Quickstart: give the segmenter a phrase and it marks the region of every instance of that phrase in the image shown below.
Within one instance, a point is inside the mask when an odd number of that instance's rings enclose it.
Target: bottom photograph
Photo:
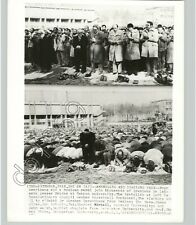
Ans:
[[[24,180],[26,184],[57,184],[61,183],[74,184],[125,184],[170,185],[172,182],[172,87],[76,87],[25,85],[25,92],[24,138]]]

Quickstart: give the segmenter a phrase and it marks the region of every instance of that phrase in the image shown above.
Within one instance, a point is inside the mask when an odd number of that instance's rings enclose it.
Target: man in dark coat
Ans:
[[[80,142],[82,147],[84,162],[87,163],[92,164],[95,160],[95,152],[94,147],[95,139],[95,135],[94,133],[89,131],[89,129],[85,129],[80,135]]]
[[[37,70],[40,66],[40,38],[41,40],[39,32],[37,31],[35,32],[33,33],[35,34],[33,34],[31,39],[33,47],[32,50],[32,63],[33,65]]]
[[[49,32],[49,31],[46,30],[42,39],[40,39],[40,60],[41,72],[47,72],[51,70],[51,65],[53,60],[52,58],[53,44],[53,40]]]
[[[28,45],[30,37],[30,34],[28,30],[26,28],[25,30],[25,62],[29,63],[30,62],[28,49]]]
[[[75,62],[74,61],[76,71],[79,72],[80,66],[81,64],[82,66],[82,71],[80,72],[84,73],[86,72],[87,56],[87,50],[88,40],[86,36],[82,30],[78,30],[78,35],[74,36],[73,38],[73,42]]]

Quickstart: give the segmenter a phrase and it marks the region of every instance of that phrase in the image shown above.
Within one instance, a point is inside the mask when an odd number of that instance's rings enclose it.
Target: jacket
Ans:
[[[139,32],[138,30],[134,30],[131,32],[132,31],[127,31],[126,36],[126,43],[127,43],[125,51],[125,59],[128,60],[139,60],[140,58],[139,41]]]
[[[72,44],[74,48],[74,53],[75,57],[82,57],[83,61],[85,59],[86,61],[87,53],[86,55],[87,51],[88,40],[86,36],[87,35],[82,35],[81,39],[80,40],[78,36],[74,36],[73,38],[73,42]],[[78,46],[80,46],[80,48],[75,48]]]
[[[122,62],[123,60],[123,49],[124,35],[122,31],[121,30],[117,30],[116,32],[113,30],[111,30],[108,37],[108,40],[110,44],[109,53],[109,61],[111,61],[115,60],[117,62]]]
[[[158,34],[159,38],[158,43],[158,51],[161,52],[166,51],[167,47],[167,35],[164,31],[163,33],[159,34],[161,33]]]
[[[152,28],[148,31],[144,30],[142,36],[142,38],[144,41],[142,45],[142,51],[141,56],[144,57],[156,57],[157,59],[158,55],[158,31],[156,29]]]
[[[103,63],[104,57],[104,49],[103,44],[104,40],[104,36],[103,32],[99,31],[96,33],[95,33],[92,31],[90,35],[90,44],[91,42],[90,51],[90,57],[92,62],[97,63]]]

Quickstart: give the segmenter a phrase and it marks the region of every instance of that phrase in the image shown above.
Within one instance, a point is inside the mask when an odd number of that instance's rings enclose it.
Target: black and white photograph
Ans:
[[[103,6],[99,4],[92,5],[86,4],[49,4],[41,3],[25,3],[25,46],[24,50],[25,74],[24,156],[25,178],[25,183],[82,183],[95,184],[99,183],[112,184],[171,184],[172,164],[172,87],[173,73],[174,12],[174,7],[170,6],[165,7],[149,5],[125,7],[126,5],[115,4]]]
[[[81,92],[76,88],[70,88],[67,90],[63,87],[50,86],[50,88],[32,85],[26,87],[25,94],[25,118],[24,122],[25,128],[24,151],[25,175],[25,182],[30,183],[85,183],[95,184],[99,183],[112,184],[171,184],[172,164],[172,107],[171,88],[138,87],[128,88],[122,87],[118,90],[109,87],[109,89],[85,88]]]
[[[8,157],[8,185],[9,189],[8,204],[11,209],[9,216],[13,221],[22,220],[32,222],[45,221],[56,222],[159,222],[182,221],[183,184],[183,106],[183,4],[178,1],[127,1],[102,0],[98,1],[60,0],[25,0],[17,4],[10,0],[9,33],[17,33],[14,38],[10,34],[9,43],[9,82],[8,105],[10,121],[8,125],[10,135]],[[15,11],[18,17],[12,17]]]
[[[123,4],[110,4],[106,5],[96,4],[91,5],[87,4],[51,4],[41,3],[25,3],[25,34],[24,38],[25,46],[25,75],[24,79],[26,84],[47,84],[70,85],[86,86],[93,85],[105,86],[112,85],[127,85],[131,86],[144,85],[151,86],[162,85],[171,86],[173,82],[173,68],[174,32],[174,7],[148,5],[140,6],[127,6]]]

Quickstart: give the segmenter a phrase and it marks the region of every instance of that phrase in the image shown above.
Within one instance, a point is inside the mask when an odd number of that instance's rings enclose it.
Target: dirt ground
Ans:
[[[116,79],[114,78],[111,79],[115,79],[113,80],[109,80],[114,76],[105,70],[104,73],[108,80],[106,81],[99,81],[100,77],[94,78],[91,77],[91,79],[84,77],[84,75],[80,74],[78,78],[74,79],[70,77],[71,78],[63,79],[59,79],[59,75],[63,73],[66,70],[72,68],[61,67],[57,65],[53,66],[50,72],[46,73],[40,73],[39,71],[33,70],[30,64],[26,64],[25,67],[25,84],[33,84],[62,85],[68,85],[89,86],[114,86],[118,85],[123,86],[134,86],[141,85],[148,86],[161,85],[155,81],[154,78],[150,77],[143,77],[143,75],[139,73],[137,77],[132,75],[128,77],[131,79],[128,83],[124,82],[119,82],[113,81]],[[87,68],[88,73],[90,70],[90,68]],[[136,82],[135,84],[133,83]]]
[[[24,177],[25,183],[32,184],[57,184],[61,183],[68,184],[130,184],[153,185],[170,185],[172,180],[171,174],[141,174],[131,173],[115,172],[111,172],[104,170],[100,169],[96,169],[90,168],[85,171],[81,171],[77,170],[73,172],[68,172],[66,171],[69,165],[65,163],[59,168],[57,172],[53,173],[43,174],[33,174],[25,173]]]
[[[32,79],[25,79],[25,84],[45,84],[52,85],[50,84],[59,85],[81,85],[83,86],[90,85],[89,81],[87,79],[79,78],[74,80],[74,79],[59,80],[58,77],[65,69],[64,67],[59,67],[53,67],[51,73],[50,71],[49,75],[40,78]],[[36,71],[27,71],[26,70],[25,75],[33,73],[36,73]]]

